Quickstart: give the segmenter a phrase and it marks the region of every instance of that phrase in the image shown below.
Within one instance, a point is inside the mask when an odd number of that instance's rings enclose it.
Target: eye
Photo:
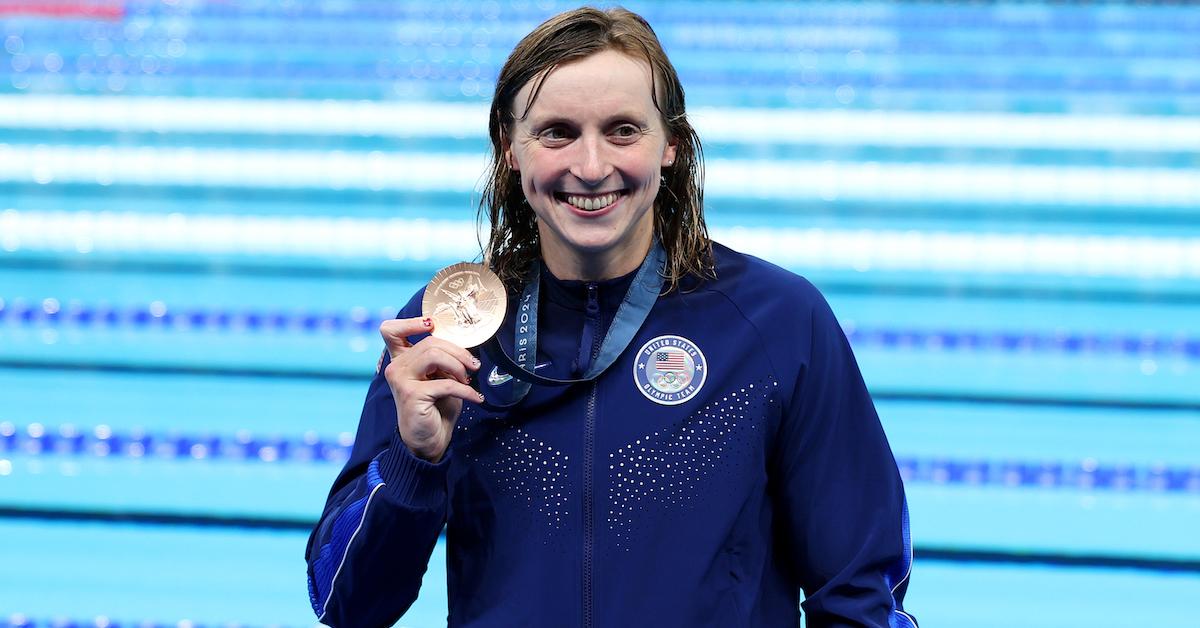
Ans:
[[[555,125],[548,127],[540,131],[537,135],[538,140],[545,145],[550,146],[560,146],[569,142],[573,137],[565,127]]]
[[[633,124],[625,123],[615,127],[610,131],[609,135],[619,142],[624,143],[629,143],[638,139],[643,135],[644,131],[639,127]]]

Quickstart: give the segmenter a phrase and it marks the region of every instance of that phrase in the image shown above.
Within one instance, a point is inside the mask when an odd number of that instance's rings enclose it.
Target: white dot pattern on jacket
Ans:
[[[774,381],[752,384],[730,393],[698,410],[670,431],[656,431],[623,446],[607,456],[610,489],[607,522],[619,545],[629,550],[627,542],[636,531],[644,511],[653,504],[660,513],[663,505],[669,506],[666,510],[678,513],[687,510],[706,489],[706,480],[715,473],[724,473],[743,462],[759,420],[767,415],[768,405],[773,403],[772,390],[776,385]]]
[[[502,493],[525,504],[531,514],[536,513],[534,520],[554,528],[562,528],[563,520],[571,514],[568,508],[573,493],[567,480],[570,457],[556,448],[533,436],[520,427],[511,425],[495,432],[488,438],[491,442],[487,447],[497,454],[487,460],[485,466],[492,480]]]

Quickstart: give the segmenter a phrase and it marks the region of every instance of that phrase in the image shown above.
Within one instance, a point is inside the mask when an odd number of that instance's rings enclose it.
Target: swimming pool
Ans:
[[[88,3],[8,3],[0,12],[0,200],[0,535],[6,568],[0,575],[0,625],[313,625],[305,587],[304,542],[352,440],[361,401],[381,346],[376,328],[441,266],[474,255],[476,189],[487,145],[484,124],[491,77],[519,35],[566,4],[551,2],[455,3],[343,1],[299,4],[115,1]],[[707,153],[707,209],[716,239],[805,274],[825,292],[852,342],[906,480],[917,558],[907,604],[925,626],[1183,626],[1200,591],[1200,226],[1200,8],[1179,5],[972,3],[760,3],[693,1],[629,4],[653,22],[680,70]],[[445,624],[444,547],[438,546],[417,605],[398,625],[423,628]]]

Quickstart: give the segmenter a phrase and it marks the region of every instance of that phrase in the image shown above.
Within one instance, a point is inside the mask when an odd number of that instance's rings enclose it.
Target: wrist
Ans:
[[[419,457],[403,440],[398,431],[393,433],[390,446],[377,456],[378,479],[384,483],[384,492],[397,502],[411,507],[430,508],[435,507],[444,501],[446,492],[446,476],[453,453],[448,448],[443,452],[439,461],[434,463]]]
[[[444,456],[446,448],[442,447],[418,448],[419,447],[408,446],[413,455],[418,458],[432,464],[438,464]]]
[[[399,435],[406,448],[416,457],[424,461],[434,464],[440,462],[444,455],[447,448],[448,443],[433,442],[429,440],[422,441],[405,436],[403,431],[399,431]]]

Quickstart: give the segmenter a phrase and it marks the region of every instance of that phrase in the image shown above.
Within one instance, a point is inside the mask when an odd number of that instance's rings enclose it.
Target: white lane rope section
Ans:
[[[0,250],[87,253],[212,254],[449,262],[474,258],[478,255],[476,225],[470,220],[383,219],[276,216],[155,214],[124,212],[25,211],[9,209],[0,212]],[[879,271],[963,272],[1167,279],[1200,278],[1200,238],[1067,234],[763,227],[712,228],[714,238],[732,247],[789,267]]]
[[[369,152],[356,153],[337,151],[243,149],[215,149],[41,145],[0,145],[0,181],[32,182],[41,184],[64,183],[201,186],[226,186],[258,188],[349,189],[435,191],[472,191],[481,179],[487,162],[482,156]]]
[[[1194,117],[1069,114],[1039,114],[707,108],[693,108],[690,115],[703,140],[761,144],[798,144],[945,147],[1182,151],[1194,151],[1200,144],[1200,120]],[[486,139],[488,105],[457,103],[84,96],[0,95],[0,127],[32,129],[72,129],[122,132],[341,135],[380,137]]]
[[[407,260],[473,259],[479,252],[474,222],[463,220],[388,219],[282,216],[153,214],[126,212],[105,212],[21,211],[9,209],[0,212],[0,250],[12,252],[26,250],[114,253],[215,254]]]
[[[706,195],[712,198],[740,198],[788,201],[835,200],[983,203],[1013,205],[1040,204],[1130,207],[1193,208],[1200,205],[1200,176],[1188,169],[1054,166],[833,162],[711,159],[706,163]],[[0,181],[43,184],[64,183],[193,186],[227,186],[263,189],[307,189],[478,192],[487,162],[481,155],[260,149],[220,149],[0,144]]]

